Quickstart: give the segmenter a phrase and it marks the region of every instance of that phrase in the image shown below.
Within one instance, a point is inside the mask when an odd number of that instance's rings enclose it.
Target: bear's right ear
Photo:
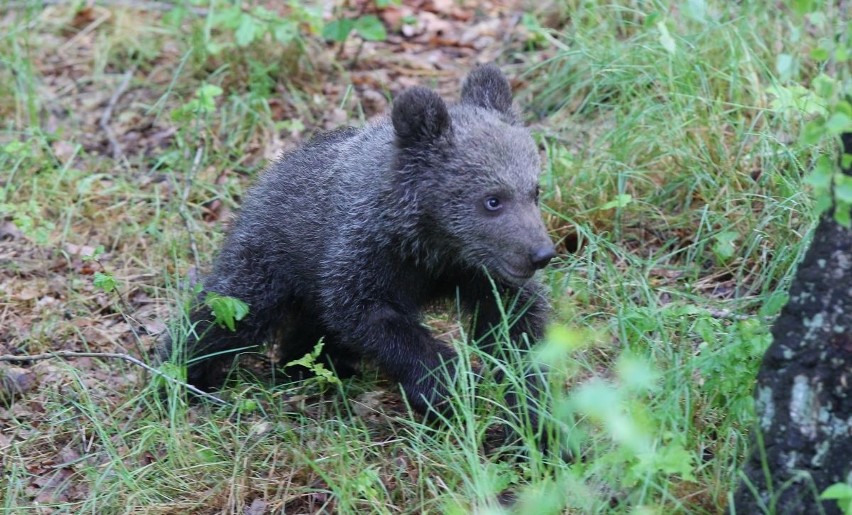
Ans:
[[[508,80],[498,67],[492,64],[486,64],[475,68],[468,76],[462,85],[461,98],[462,103],[494,110],[506,115],[511,119],[516,118],[512,103],[512,91]]]
[[[391,117],[398,147],[403,148],[431,143],[443,135],[449,132],[451,128],[450,116],[446,105],[439,95],[433,91],[422,87],[413,87],[403,92],[394,102]]]

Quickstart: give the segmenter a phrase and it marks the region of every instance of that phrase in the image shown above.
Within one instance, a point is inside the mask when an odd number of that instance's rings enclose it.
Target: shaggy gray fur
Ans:
[[[204,285],[204,290],[238,298],[249,304],[251,313],[232,332],[211,322],[210,309],[200,306],[191,314],[198,338],[187,342],[187,353],[192,357],[274,340],[283,350],[282,360],[298,359],[324,337],[326,353],[338,363],[365,357],[402,386],[413,406],[424,412],[441,404],[447,391],[431,372],[445,363],[451,370],[457,357],[451,348],[434,338],[422,324],[421,309],[438,298],[458,298],[473,317],[472,335],[488,352],[499,353],[494,327],[502,322],[492,278],[500,295],[522,307],[509,333],[514,345],[525,346],[541,336],[548,309],[546,294],[532,275],[556,254],[540,217],[537,185],[540,163],[537,147],[513,110],[509,82],[495,66],[477,67],[463,83],[460,103],[448,106],[436,93],[424,88],[410,88],[396,99],[391,115],[363,128],[338,130],[318,137],[274,162],[248,193],[240,213]],[[188,381],[202,388],[215,388],[223,379],[221,358],[190,364]]]

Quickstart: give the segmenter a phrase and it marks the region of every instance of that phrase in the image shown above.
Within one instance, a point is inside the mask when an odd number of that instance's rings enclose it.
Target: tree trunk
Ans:
[[[764,512],[790,514],[841,514],[835,500],[820,502],[816,497],[829,486],[841,482],[852,484],[852,339],[852,231],[837,224],[829,212],[820,220],[810,247],[798,270],[790,290],[790,299],[772,328],[773,342],[765,354],[758,376],[755,395],[758,424],[752,442],[752,455],[743,468],[745,477],[734,497],[736,514],[755,514]],[[852,134],[843,136],[844,151],[852,154]]]

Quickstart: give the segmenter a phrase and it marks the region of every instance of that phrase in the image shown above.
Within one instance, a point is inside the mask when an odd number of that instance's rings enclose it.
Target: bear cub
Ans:
[[[447,105],[433,90],[417,87],[406,90],[394,101],[391,114],[360,129],[342,129],[321,135],[275,161],[251,188],[210,273],[203,282],[202,299],[208,291],[246,301],[250,310],[233,331],[215,324],[209,309],[200,302],[191,315],[194,331],[185,344],[188,358],[217,354],[210,359],[194,360],[188,367],[188,382],[202,389],[217,388],[225,378],[223,360],[232,361],[234,356],[223,351],[264,343],[277,343],[284,362],[304,356],[322,337],[325,352],[336,366],[366,358],[402,387],[412,407],[424,413],[439,408],[448,393],[435,369],[448,367],[451,378],[457,357],[451,347],[435,338],[422,323],[422,310],[441,298],[458,300],[471,319],[470,337],[484,350],[500,358],[506,341],[498,336],[504,306],[516,306],[508,333],[510,344],[524,348],[541,337],[549,308],[546,292],[533,275],[557,255],[540,216],[538,177],[541,166],[537,146],[513,109],[510,84],[497,67],[489,65],[474,68],[462,85],[460,103]],[[160,350],[164,358],[171,358],[172,345],[168,340]],[[510,392],[508,402],[517,402]]]

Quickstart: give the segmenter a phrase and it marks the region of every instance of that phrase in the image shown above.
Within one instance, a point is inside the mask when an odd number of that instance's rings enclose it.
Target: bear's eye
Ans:
[[[486,198],[484,202],[485,208],[490,211],[495,211],[499,210],[502,206],[501,200],[498,197],[492,196]]]
[[[539,203],[540,193],[540,186],[537,185],[535,190],[534,197],[534,201],[537,205]]]

